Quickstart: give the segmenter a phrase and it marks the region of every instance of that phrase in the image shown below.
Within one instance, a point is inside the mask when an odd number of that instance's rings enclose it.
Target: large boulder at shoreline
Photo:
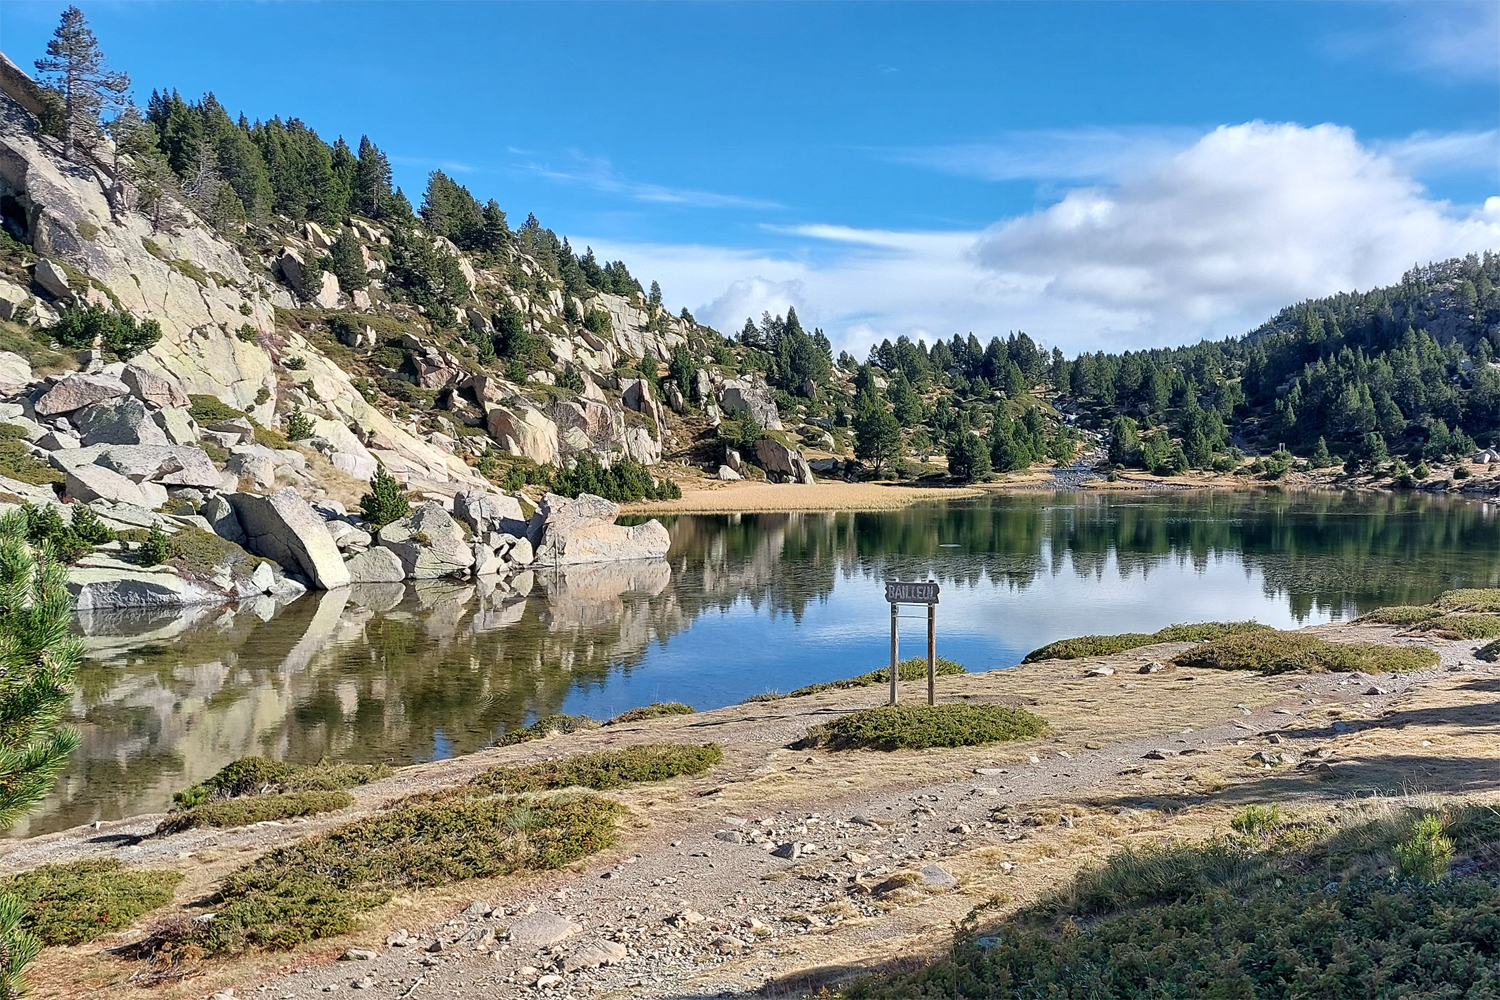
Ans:
[[[469,526],[474,535],[482,537],[491,532],[516,535],[524,534],[527,522],[517,497],[480,490],[465,490],[454,494],[454,517]]]
[[[670,537],[665,527],[654,519],[642,525],[627,527],[613,523],[620,512],[618,505],[598,496],[583,494],[573,500],[550,492],[543,499],[534,518],[538,540],[534,562],[544,566],[664,558],[670,545]]]
[[[199,585],[163,568],[144,568],[98,552],[69,568],[67,586],[74,605],[81,613],[96,609],[133,609],[166,608],[221,603],[226,599],[224,594]]]
[[[365,584],[399,583],[407,577],[401,558],[391,549],[379,546],[375,546],[350,558],[346,564],[352,585]]]
[[[378,545],[393,552],[401,562],[406,579],[433,579],[468,570],[473,565],[474,556],[459,525],[437,501],[428,501],[405,517],[384,526],[378,533]]]
[[[294,488],[286,487],[266,496],[244,493],[229,494],[227,498],[245,534],[244,547],[251,552],[277,562],[287,569],[297,568],[315,587],[327,590],[349,585],[349,573],[337,548],[323,521]]]

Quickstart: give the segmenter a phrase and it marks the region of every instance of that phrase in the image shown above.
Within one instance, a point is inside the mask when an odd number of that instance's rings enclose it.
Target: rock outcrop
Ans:
[[[533,519],[532,531],[536,539],[535,563],[542,566],[552,566],[641,559],[664,558],[670,545],[670,537],[665,527],[654,519],[638,526],[622,526],[614,523],[619,514],[619,506],[600,497],[584,494],[573,500],[550,493],[543,498]]]
[[[406,579],[433,579],[468,570],[474,563],[473,551],[466,543],[463,530],[441,505],[435,502],[428,502],[419,507],[409,515],[382,527],[377,535],[378,545],[393,552],[400,561]]]
[[[762,466],[773,481],[782,481],[803,484],[813,484],[815,480],[812,470],[799,450],[790,447],[774,437],[767,435],[756,441],[756,456]]]

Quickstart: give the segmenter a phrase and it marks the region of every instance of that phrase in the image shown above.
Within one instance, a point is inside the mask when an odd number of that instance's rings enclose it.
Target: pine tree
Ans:
[[[71,5],[63,12],[59,25],[47,47],[47,55],[34,63],[45,83],[61,97],[63,108],[61,127],[65,158],[73,160],[80,145],[92,144],[101,134],[101,114],[106,106],[119,103],[129,86],[127,74],[107,70],[103,56],[82,12]]]
[[[1320,435],[1310,459],[1311,466],[1316,469],[1328,468],[1336,463],[1329,452],[1325,437]]]
[[[379,464],[376,473],[371,482],[371,491],[363,495],[360,502],[361,510],[368,527],[373,531],[410,514],[410,504],[396,479]]]
[[[0,518],[0,831],[8,829],[32,806],[50,791],[57,776],[80,741],[77,731],[61,724],[71,700],[71,687],[82,656],[82,642],[71,630],[65,570],[44,546],[37,548],[27,542],[28,518],[19,509]],[[0,895],[0,1000],[21,996],[24,988],[22,971],[40,949],[37,938],[18,928],[23,909],[17,900]]]
[[[882,403],[867,397],[865,403],[853,419],[853,427],[856,437],[855,454],[861,460],[873,461],[876,473],[894,457],[900,442],[900,426],[894,416]]]
[[[328,270],[335,275],[342,290],[347,293],[366,288],[369,283],[360,244],[351,231],[345,230],[334,242],[329,253]]]

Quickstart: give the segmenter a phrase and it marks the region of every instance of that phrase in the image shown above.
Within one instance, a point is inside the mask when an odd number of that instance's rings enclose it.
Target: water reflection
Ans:
[[[889,513],[683,516],[669,524],[674,541],[667,561],[584,567],[517,580],[511,589],[445,582],[373,585],[309,596],[281,609],[264,603],[174,617],[91,615],[79,621],[90,651],[74,707],[84,743],[53,796],[16,833],[21,835],[164,808],[173,792],[247,752],[308,761],[328,758],[403,763],[469,752],[543,713],[584,711],[600,717],[656,699],[685,700],[702,709],[737,701],[752,693],[849,675],[882,662],[887,616],[879,582],[889,577],[939,579],[945,586],[939,617],[941,650],[977,669],[1012,664],[1027,650],[1064,634],[1153,629],[1175,621],[1250,617],[1281,626],[1348,616],[1384,603],[1423,603],[1450,586],[1497,586],[1499,545],[1492,506],[1405,495],[1179,493],[1147,496],[1012,496],[926,505]]]

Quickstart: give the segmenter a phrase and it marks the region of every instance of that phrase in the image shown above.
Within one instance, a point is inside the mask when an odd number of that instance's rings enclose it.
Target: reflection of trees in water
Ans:
[[[501,733],[558,710],[573,689],[603,685],[615,668],[631,671],[647,653],[706,613],[745,601],[756,610],[801,621],[809,605],[827,600],[840,580],[935,579],[951,584],[1024,588],[1043,575],[1135,579],[1178,564],[1201,570],[1217,559],[1234,559],[1261,575],[1267,596],[1283,595],[1298,617],[1320,608],[1340,615],[1384,603],[1422,603],[1448,587],[1500,585],[1494,517],[1482,505],[1398,494],[1183,493],[1165,495],[1003,496],[917,506],[896,512],[776,514],[676,518],[668,562],[579,567],[540,577],[530,598],[483,592],[464,584],[374,585],[343,594],[311,594],[262,622],[251,610],[85,622],[91,649],[75,704],[85,741],[70,771],[30,826],[31,832],[165,807],[172,792],[249,752],[312,762],[322,757],[400,763],[481,749]]]

